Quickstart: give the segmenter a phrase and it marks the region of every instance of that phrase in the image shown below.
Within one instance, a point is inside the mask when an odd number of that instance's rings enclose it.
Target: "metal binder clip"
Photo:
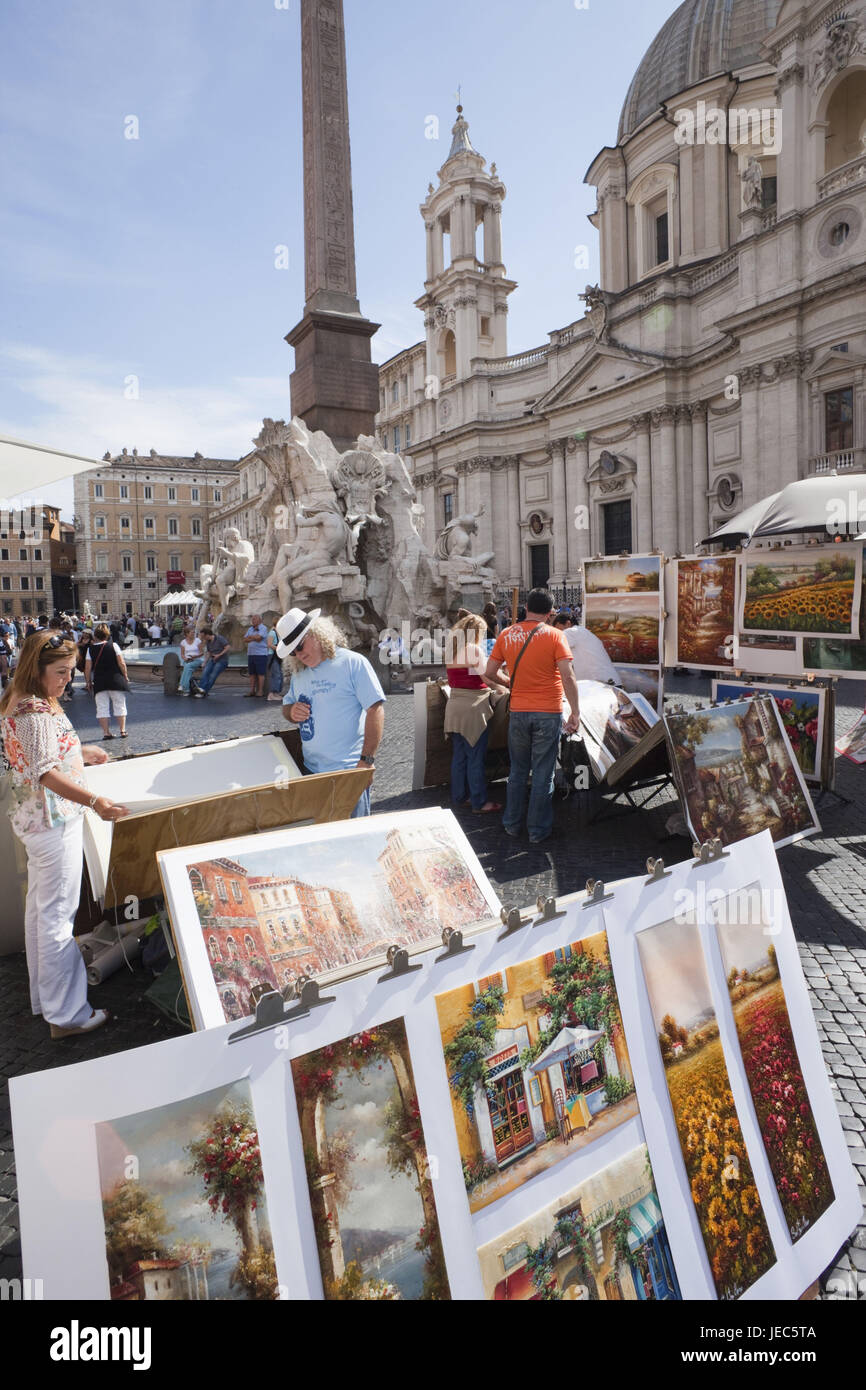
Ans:
[[[389,969],[383,976],[379,977],[378,982],[383,982],[423,969],[421,964],[410,964],[408,950],[404,947],[392,945],[387,950],[386,957]]]
[[[588,879],[586,885],[587,900],[581,905],[585,909],[612,898],[614,894],[605,892],[605,883],[601,880]]]
[[[645,881],[645,886],[660,881],[666,877],[671,876],[671,871],[665,869],[664,860],[660,858],[649,857],[646,862],[647,869],[650,875]]]
[[[288,1022],[306,1015],[310,1010],[333,1001],[335,996],[321,996],[318,982],[302,974],[295,983],[286,1003],[293,999],[297,1001],[293,1008],[287,1010],[284,1015],[283,1022]]]
[[[537,899],[537,905],[540,915],[533,921],[532,926],[534,927],[540,924],[558,919],[567,915],[563,910],[557,910],[556,899],[554,896],[539,896]]]
[[[507,929],[496,939],[500,941],[505,939],[523,927],[527,924],[528,919],[524,920],[521,915],[519,908],[514,907],[510,909],[503,907],[500,912],[500,917],[506,928]]]
[[[473,944],[464,944],[462,930],[445,927],[442,932],[442,941],[445,951],[434,959],[434,963],[445,961],[476,948]]]
[[[231,1044],[246,1038],[279,1026],[284,1022],[284,1002],[281,994],[277,991],[269,990],[257,1000],[254,1021],[233,1033],[227,1040]]]
[[[712,863],[724,857],[730,857],[728,852],[723,847],[720,839],[716,838],[701,845],[693,842],[693,852],[695,856],[693,867]]]

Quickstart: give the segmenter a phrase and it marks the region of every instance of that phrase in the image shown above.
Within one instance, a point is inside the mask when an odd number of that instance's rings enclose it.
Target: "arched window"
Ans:
[[[199,891],[203,891],[204,887],[204,882],[201,874],[196,868],[191,868],[188,872],[191,887],[194,892]]]
[[[660,163],[645,171],[636,181],[627,195],[627,202],[633,209],[637,264],[634,268],[639,279],[676,262],[674,235],[676,224],[676,211],[675,207],[677,172],[676,165]]]
[[[217,939],[215,937],[211,936],[208,941],[210,955],[213,962],[220,962],[222,957]]]
[[[273,943],[276,944],[277,940],[277,936],[276,929],[272,920],[267,921],[267,929]]]
[[[447,329],[443,342],[443,376],[446,378],[456,375],[456,340],[454,332],[450,329]]]
[[[862,156],[865,148],[863,142],[866,137],[866,69],[852,70],[833,91],[827,106],[825,121],[825,147],[824,172],[828,173]]]
[[[248,934],[245,937],[244,941],[247,957],[252,958],[255,953],[255,944],[252,937]]]
[[[226,945],[229,957],[234,960],[238,960],[240,956],[239,950],[237,944],[231,936],[226,938]]]

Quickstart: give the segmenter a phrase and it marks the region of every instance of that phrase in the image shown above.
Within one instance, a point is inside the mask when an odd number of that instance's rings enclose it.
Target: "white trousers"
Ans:
[[[82,872],[83,816],[77,816],[58,828],[22,835],[28,858],[28,883],[25,913],[25,941],[33,1013],[42,1015],[46,1022],[65,1027],[79,1027],[90,1017],[91,1009],[87,996],[86,968],[79,948],[73,938],[73,923],[79,900]]]

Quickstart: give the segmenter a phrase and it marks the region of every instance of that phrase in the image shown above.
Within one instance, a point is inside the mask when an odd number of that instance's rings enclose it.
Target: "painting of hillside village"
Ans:
[[[646,555],[605,558],[584,561],[584,590],[586,594],[627,594],[653,592],[659,594],[661,562],[660,556]]]
[[[584,624],[603,644],[613,663],[617,665],[656,665],[659,661],[660,602],[658,593],[632,593],[625,595],[586,595]]]
[[[727,846],[768,828],[777,847],[818,831],[820,827],[800,769],[785,738],[776,701],[770,696],[758,696],[704,711],[690,711],[665,716],[672,762],[693,836],[700,844],[717,837]]]
[[[641,1145],[616,1160],[478,1251],[485,1298],[495,1301],[677,1301],[682,1297],[646,1147]]]
[[[431,813],[426,816],[368,818],[349,834],[299,842],[288,832],[284,845],[267,849],[238,849],[238,854],[190,864],[187,869],[210,967],[226,1021],[254,1013],[256,987],[279,989],[294,985],[299,976],[337,978],[369,959],[383,956],[391,944],[414,947],[439,939],[445,926],[466,931],[497,914],[500,906],[482,876],[477,879],[465,856],[449,814]]]
[[[456,1129],[470,1209],[475,1212],[586,1147],[638,1113],[632,1074],[605,932],[521,962],[493,975],[435,997]]]
[[[722,907],[716,927],[743,1065],[770,1167],[792,1241],[803,1236],[835,1200],[826,1159],[802,1073],[774,946],[768,941],[767,928],[761,920],[742,923]],[[760,895],[760,885],[754,884],[744,890],[753,896]]]
[[[707,669],[733,667],[732,637],[735,629],[736,556],[677,560],[677,665]]]
[[[776,1262],[774,1252],[731,1089],[698,928],[693,921],[672,919],[637,933],[637,941],[671,1105],[691,1195],[718,1297],[727,1301],[737,1299]]]
[[[268,1218],[259,1144],[248,1081],[242,1080],[182,1101],[95,1125],[111,1300],[120,1301],[206,1301],[273,1300],[277,1282]]]
[[[291,1064],[325,1299],[339,1301],[442,1301],[451,1299],[427,1152],[403,1019],[396,1019],[347,1037],[295,1059]]]
[[[838,546],[829,558],[811,556],[806,552],[775,551],[747,554],[742,557],[741,629],[746,632],[804,633],[816,637],[857,636],[861,593],[862,553],[859,546]]]

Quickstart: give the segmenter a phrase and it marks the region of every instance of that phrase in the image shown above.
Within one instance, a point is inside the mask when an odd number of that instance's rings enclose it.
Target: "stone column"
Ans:
[[[678,549],[687,555],[693,551],[695,538],[692,534],[692,518],[693,512],[692,495],[693,487],[691,445],[691,416],[687,405],[678,405],[675,410],[677,485],[676,536]]]
[[[520,489],[520,455],[513,455],[508,457],[507,490],[509,541],[509,579],[520,586],[523,581],[522,533],[520,529],[521,510]]]
[[[569,458],[567,478],[571,483],[569,505],[569,524],[572,546],[573,579],[578,580],[581,576],[580,571],[581,563],[593,554],[591,531],[591,509],[588,476],[589,443],[588,436],[569,441]],[[583,509],[579,514],[574,511],[576,507]]]
[[[490,206],[485,215],[485,262],[489,265],[502,266],[501,219],[501,203],[495,203]],[[489,227],[489,244],[488,241],[488,225]]]
[[[708,408],[706,401],[699,401],[691,404],[689,408],[691,419],[692,499],[692,518],[693,540],[696,544],[709,534],[709,512],[707,495],[709,488],[707,425]]]
[[[654,506],[653,529],[653,548],[660,548],[667,557],[676,552],[676,527],[677,505],[676,482],[676,448],[674,418],[674,407],[667,405],[652,412],[652,425],[658,428],[657,442],[653,439],[651,447],[652,485]]]
[[[492,547],[494,551],[494,559],[492,565],[501,580],[505,581],[510,573],[509,525],[508,484],[507,459],[498,458],[491,460],[491,470],[487,477],[487,494],[489,499],[486,503],[492,517]]]
[[[560,439],[549,444],[547,450],[551,463],[552,480],[553,546],[551,583],[563,583],[567,575],[568,568],[567,549],[567,538],[568,522],[566,500],[565,454],[566,439]]]
[[[426,278],[428,282],[433,280],[435,273],[435,253],[434,240],[437,227],[437,223],[430,221],[425,221],[426,243]]]
[[[807,129],[806,92],[804,85],[805,72],[802,64],[796,62],[780,68],[776,84],[776,98],[781,110],[781,146],[777,155],[777,220],[782,220],[786,215],[808,205],[812,198],[806,200],[806,187],[823,172],[823,147],[826,130],[825,123],[816,123]]]
[[[746,463],[742,470],[743,492],[742,502],[744,508],[758,501],[767,494],[761,470],[759,405],[759,383],[762,373],[759,365],[753,364],[741,369],[739,374],[741,437],[741,457]]]
[[[636,467],[635,482],[636,536],[636,548],[638,552],[648,553],[653,547],[653,491],[650,460],[650,428],[651,418],[649,413],[643,413],[632,418],[630,422],[635,432],[635,442],[634,446]]]

